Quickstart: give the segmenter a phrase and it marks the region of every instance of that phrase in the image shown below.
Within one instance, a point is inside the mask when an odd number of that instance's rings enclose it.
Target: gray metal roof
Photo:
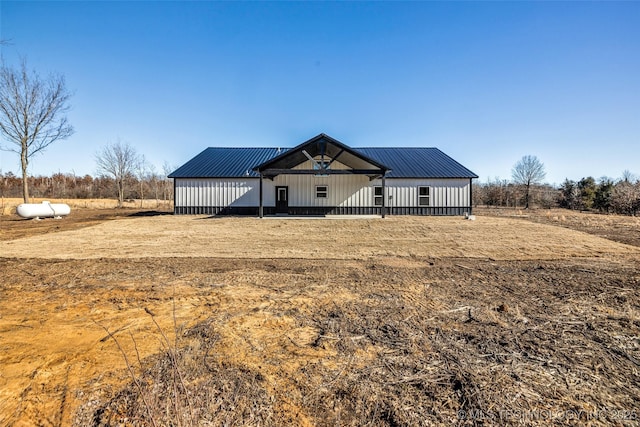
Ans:
[[[434,148],[389,148],[373,147],[371,148],[351,148],[352,151],[357,152],[373,160],[389,169],[386,175],[389,178],[477,178],[477,175],[438,149]],[[256,177],[260,176],[252,169],[262,164],[281,155],[288,150],[273,148],[228,148],[212,147],[204,150],[168,176],[172,178],[227,178]]]

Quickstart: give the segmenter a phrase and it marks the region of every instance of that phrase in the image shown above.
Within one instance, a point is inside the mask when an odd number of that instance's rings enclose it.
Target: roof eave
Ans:
[[[169,176],[170,178],[177,179],[259,179],[259,176],[251,175],[248,176],[244,175],[242,176],[176,176]]]
[[[478,176],[386,176],[386,179],[474,179],[478,178]]]

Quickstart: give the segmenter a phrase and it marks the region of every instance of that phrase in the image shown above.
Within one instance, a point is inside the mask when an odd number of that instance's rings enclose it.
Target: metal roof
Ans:
[[[476,174],[465,167],[438,149],[431,147],[388,148],[376,147],[358,148],[356,150],[386,166],[391,170],[385,175],[390,178],[479,178]]]
[[[389,178],[477,178],[477,175],[438,149],[434,148],[390,148],[373,147],[369,148],[351,148],[351,150],[375,161],[389,170],[385,175]],[[289,151],[275,148],[232,148],[210,147],[200,153],[169,175],[170,178],[225,178],[260,177],[253,169],[266,162],[284,154]]]
[[[285,152],[286,150],[275,148],[234,148],[210,147],[200,153],[169,175],[170,178],[194,178],[259,177],[259,174],[253,171],[254,167],[267,161]]]

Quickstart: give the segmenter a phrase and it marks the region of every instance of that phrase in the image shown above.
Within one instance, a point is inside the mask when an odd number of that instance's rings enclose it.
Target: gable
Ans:
[[[371,177],[383,175],[389,168],[338,141],[324,134],[321,134],[287,151],[282,154],[255,167],[254,170],[267,177],[273,177],[294,170],[301,173],[305,171],[312,173],[319,169],[327,173],[338,173],[337,171],[365,174]],[[331,168],[332,162],[339,161],[346,168],[338,169]],[[303,168],[305,164],[312,165],[307,169]]]
[[[318,165],[323,162],[332,170],[347,170],[351,168],[335,159],[327,156],[314,156],[314,162],[308,160],[294,167],[293,169],[300,170],[318,169]]]

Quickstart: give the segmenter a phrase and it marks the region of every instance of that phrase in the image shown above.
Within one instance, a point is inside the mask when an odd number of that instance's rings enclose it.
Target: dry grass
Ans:
[[[482,208],[477,210],[481,215],[486,216],[511,217],[533,222],[563,227],[588,233],[611,240],[636,246],[640,246],[640,217],[614,215],[575,211],[563,209],[543,209],[519,210],[500,208]]]
[[[412,266],[316,261],[280,262],[276,261],[220,262],[216,270],[230,281],[211,290],[217,301],[210,318],[181,334],[178,364],[188,386],[178,395],[179,407],[186,408],[189,397],[195,410],[175,413],[171,356],[163,355],[146,360],[142,377],[147,388],[141,393],[132,384],[98,408],[100,424],[111,425],[127,418],[141,425],[152,425],[140,398],[155,395],[153,414],[158,424],[197,425],[364,425],[369,426],[479,424],[535,425],[566,424],[569,416],[598,425],[615,425],[638,413],[638,335],[640,328],[638,273],[632,268],[613,268],[607,263],[575,261],[569,263],[448,260],[422,261]],[[245,277],[244,271],[254,271],[256,278]]]
[[[4,240],[0,249],[0,425],[35,421],[47,425],[340,425],[633,425],[640,415],[640,281],[638,248],[570,229],[516,218],[398,218],[355,220],[259,220],[254,218],[156,217],[127,216],[80,229],[37,229],[45,222],[5,222],[7,236],[13,227],[35,227],[32,237]],[[98,324],[103,325],[117,338],[133,368],[134,383],[117,346]]]
[[[113,209],[117,207],[117,199],[65,199],[37,198],[31,198],[30,203],[40,203],[45,200],[54,203],[64,203],[70,206],[71,210],[78,209]],[[123,208],[130,209],[171,209],[173,202],[163,200],[148,199],[144,200],[126,200],[123,205]],[[0,198],[0,216],[11,215],[15,215],[16,207],[24,202],[22,198]]]
[[[390,217],[385,219],[303,220],[240,218],[216,218],[168,215],[142,218],[132,217],[102,223],[91,228],[52,233],[6,242],[0,250],[0,256],[31,258],[85,259],[92,258],[195,257],[329,259],[366,259],[380,257],[457,257],[491,259],[557,259],[575,257],[621,256],[640,253],[639,249],[568,229],[536,224],[511,218],[480,217],[475,221],[466,221],[458,217]]]

